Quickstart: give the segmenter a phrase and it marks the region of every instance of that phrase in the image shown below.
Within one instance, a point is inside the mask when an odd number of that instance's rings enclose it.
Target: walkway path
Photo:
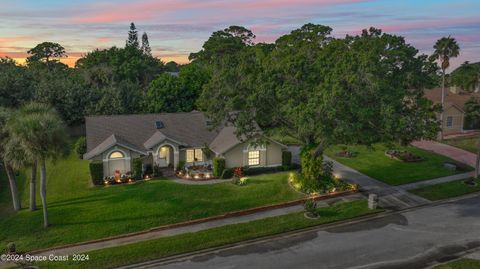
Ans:
[[[391,186],[385,183],[379,181],[361,173],[330,158],[324,155],[325,160],[331,160],[334,164],[334,174],[338,175],[339,177],[348,181],[359,185],[361,193],[362,192],[377,194],[379,198],[379,205],[384,208],[398,210],[430,203],[430,201],[410,193],[399,187]]]
[[[413,146],[426,150],[432,151],[438,154],[446,156],[452,159],[469,165],[475,167],[476,158],[475,154],[452,146],[433,141],[422,140],[420,141],[411,142]]]
[[[469,178],[474,176],[474,172],[467,172],[469,173],[464,173],[435,179],[417,182],[397,186],[405,190],[409,190],[416,189],[428,186],[435,185],[448,182],[460,180]]]

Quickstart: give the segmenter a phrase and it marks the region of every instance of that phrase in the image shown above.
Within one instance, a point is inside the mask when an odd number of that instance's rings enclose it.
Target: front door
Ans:
[[[170,150],[171,150],[169,146],[162,146],[159,150],[157,164],[161,167],[167,167],[170,162]]]

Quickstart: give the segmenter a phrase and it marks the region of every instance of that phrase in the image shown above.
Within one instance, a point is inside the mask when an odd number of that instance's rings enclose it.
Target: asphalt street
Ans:
[[[136,265],[136,268],[169,268],[173,269],[200,268],[260,268],[264,269],[273,268],[320,268],[325,269],[366,268],[407,268],[412,269],[425,267],[436,262],[450,259],[466,251],[480,248],[480,196],[465,199],[450,203],[420,208],[402,213],[398,213],[378,219],[334,228],[314,230],[244,245],[227,248],[174,260],[160,261],[147,265]]]

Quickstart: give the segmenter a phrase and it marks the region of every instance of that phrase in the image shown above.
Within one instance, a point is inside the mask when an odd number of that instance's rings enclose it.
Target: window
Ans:
[[[165,147],[161,147],[159,153],[159,158],[164,159],[168,158],[167,157],[168,152],[169,154],[169,150],[168,148],[164,146]]]
[[[256,150],[258,151],[249,151],[248,154],[248,165],[251,166],[259,165],[260,163],[260,151]]]
[[[109,159],[113,159],[124,158],[124,154],[122,152],[118,151],[115,151],[111,153],[109,157]]]
[[[448,128],[452,128],[453,126],[453,118],[452,116],[448,116],[447,118],[446,125]]]
[[[192,162],[199,161],[203,161],[203,153],[201,149],[187,149],[186,152],[186,162]]]

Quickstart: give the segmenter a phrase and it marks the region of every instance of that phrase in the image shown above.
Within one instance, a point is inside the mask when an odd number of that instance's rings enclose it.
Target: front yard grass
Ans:
[[[19,251],[28,251],[140,231],[153,227],[213,216],[254,207],[279,203],[303,198],[303,195],[293,190],[288,184],[288,173],[281,173],[253,176],[247,186],[238,186],[227,182],[211,185],[185,185],[166,180],[156,180],[130,185],[122,185],[106,187],[91,187],[87,161],[79,160],[73,153],[67,160],[58,160],[56,166],[47,165],[47,196],[51,226],[47,229],[42,229],[42,213],[40,201],[38,201],[39,210],[32,212],[25,208],[28,204],[28,181],[22,172],[18,180],[24,209],[18,213],[12,212],[8,182],[5,175],[0,175],[0,250],[10,242],[15,242]]]
[[[454,138],[452,139],[444,140],[443,143],[459,148],[460,148],[473,153],[476,154],[478,150],[477,147],[478,140],[480,136],[475,136],[473,137]]]
[[[476,180],[477,186],[470,186],[463,183],[464,179],[459,181],[455,181],[434,185],[412,190],[410,192],[417,195],[432,201],[440,200],[463,195],[471,193],[480,191],[480,180]]]
[[[463,258],[441,265],[439,265],[431,269],[476,269],[480,268],[480,260],[469,259],[467,258]]]
[[[406,147],[395,146],[395,149],[406,150],[422,157],[426,160],[419,162],[409,163],[389,158],[385,155],[385,151],[392,148],[382,144],[376,144],[371,148],[358,145],[348,146],[349,151],[356,153],[356,157],[350,158],[339,157],[335,154],[342,150],[342,145],[328,147],[325,153],[330,157],[345,165],[371,177],[391,185],[400,185],[425,180],[452,175],[462,172],[453,172],[443,167],[444,161],[453,161],[447,157],[410,146]]]
[[[238,242],[300,229],[309,227],[357,217],[369,214],[377,213],[383,211],[379,209],[373,210],[368,209],[366,200],[357,200],[357,201],[342,203],[326,208],[319,209],[321,218],[314,220],[308,219],[303,216],[303,212],[274,217],[253,221],[246,223],[229,225],[193,233],[184,234],[141,242],[128,245],[94,251],[87,253],[89,256],[89,261],[83,262],[58,262],[40,263],[40,268],[57,268],[111,268],[165,257]]]

